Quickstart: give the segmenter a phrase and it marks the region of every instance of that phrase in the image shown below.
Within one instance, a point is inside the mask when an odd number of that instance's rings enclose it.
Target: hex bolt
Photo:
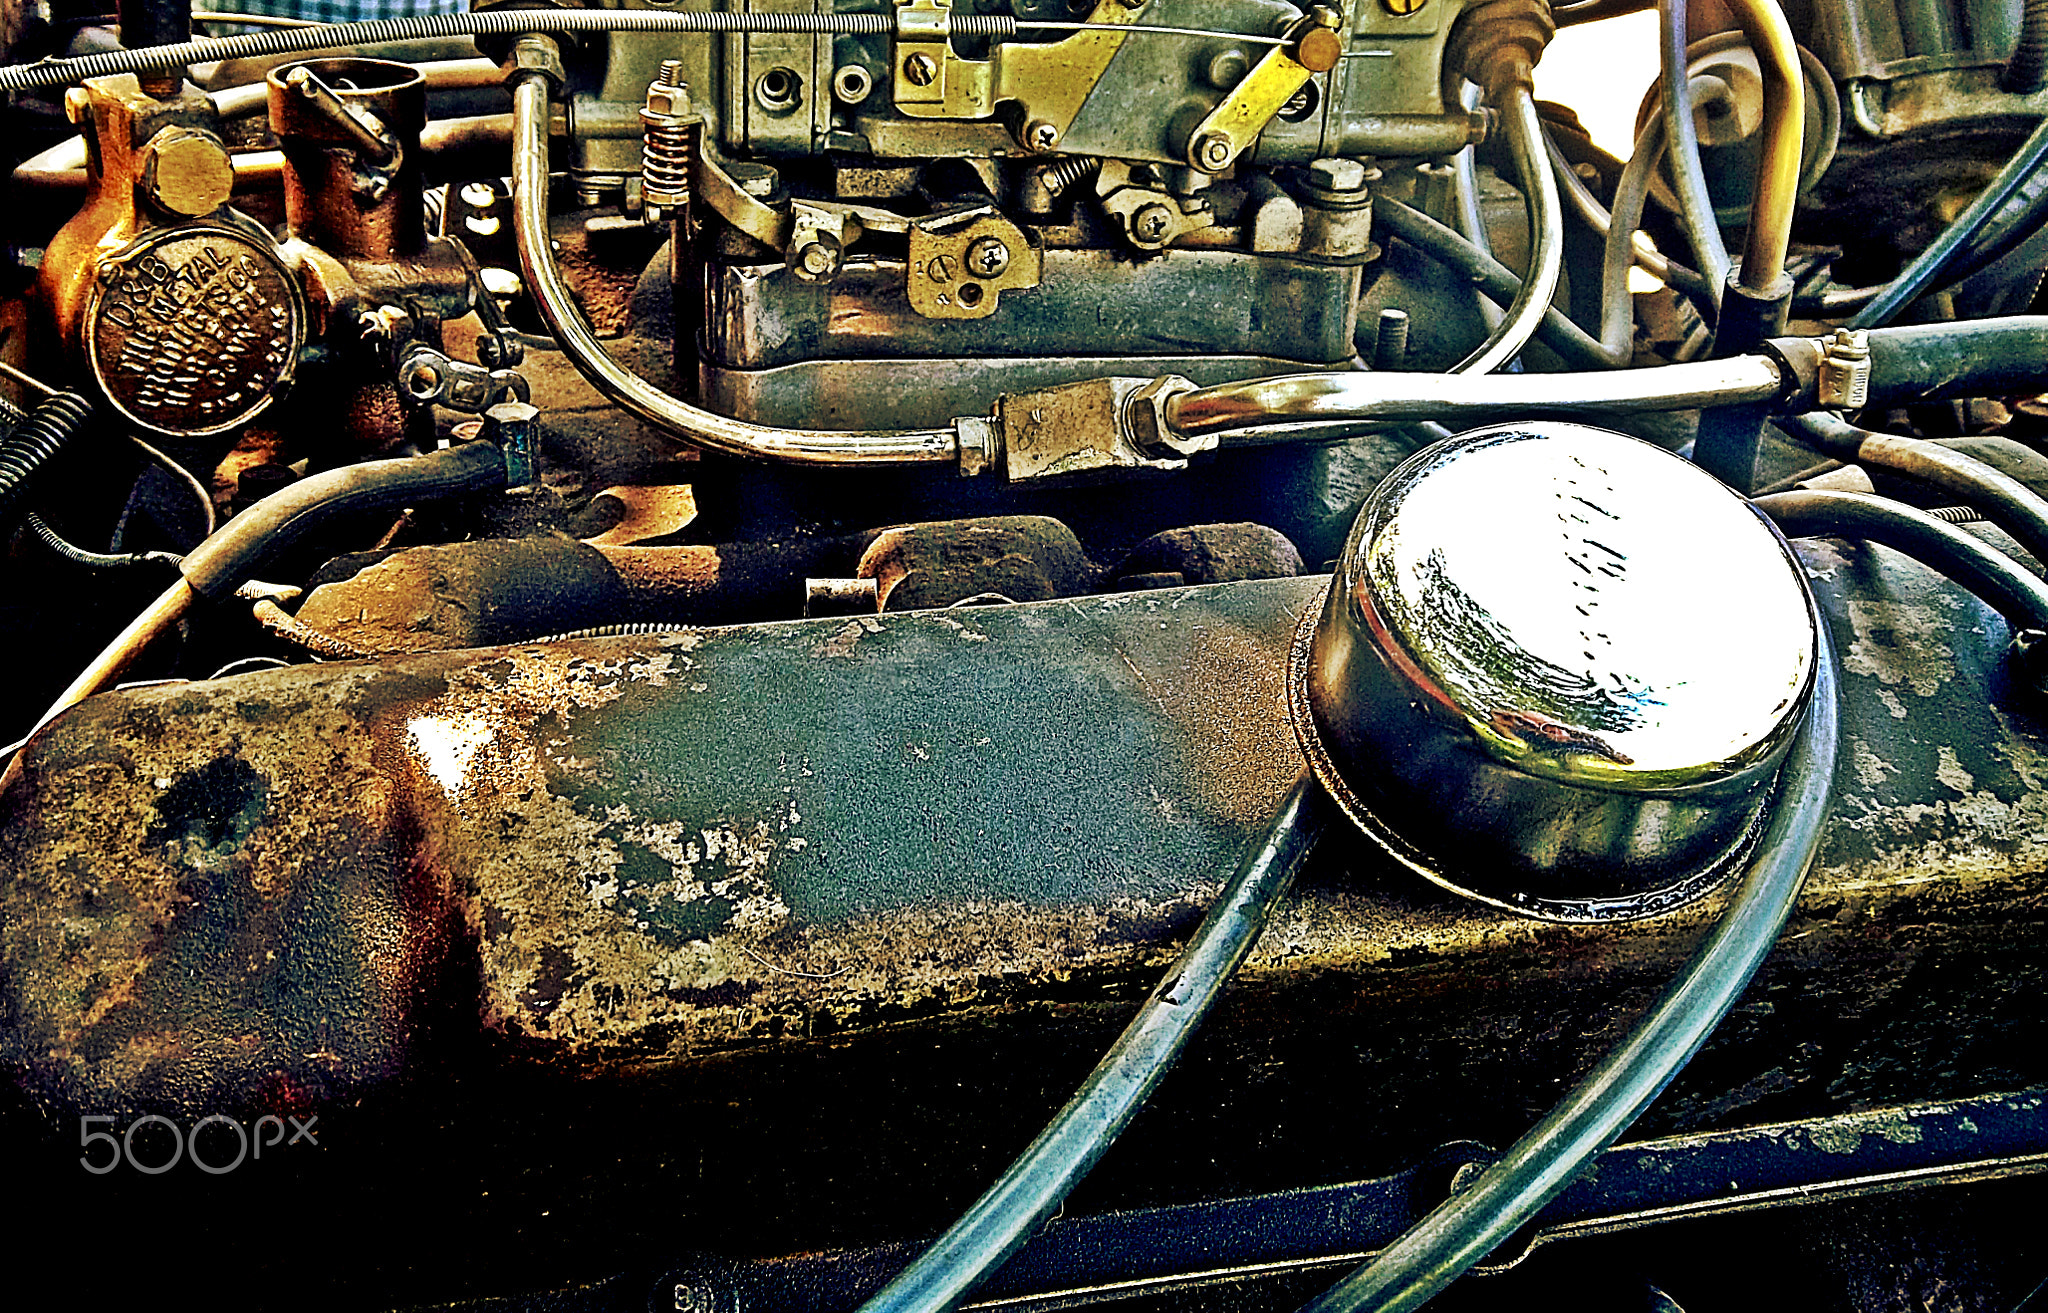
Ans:
[[[1143,242],[1151,243],[1163,241],[1170,231],[1173,221],[1173,215],[1164,204],[1153,202],[1142,207],[1132,216],[1131,231],[1134,237]]]
[[[1308,167],[1308,184],[1316,190],[1333,193],[1354,193],[1364,190],[1368,180],[1368,171],[1365,165],[1356,160],[1336,157],[1315,159]]]
[[[1373,368],[1378,371],[1399,371],[1405,368],[1411,317],[1404,311],[1393,307],[1381,310],[1378,318],[1373,357]]]
[[[148,203],[168,215],[179,218],[197,218],[210,214],[228,201],[234,184],[233,166],[225,146],[209,133],[175,126],[159,130],[143,149],[140,184]]]
[[[902,71],[905,78],[914,85],[920,87],[929,86],[936,80],[939,70],[938,62],[929,54],[918,52],[909,56],[902,65]]]
[[[1234,151],[1230,139],[1220,132],[1211,132],[1202,135],[1194,144],[1194,161],[1198,167],[1210,172],[1216,172],[1228,166],[1234,157]]]
[[[1009,267],[1011,256],[1010,248],[999,237],[987,236],[978,239],[970,245],[966,253],[966,263],[969,270],[981,278],[993,278],[999,276]]]

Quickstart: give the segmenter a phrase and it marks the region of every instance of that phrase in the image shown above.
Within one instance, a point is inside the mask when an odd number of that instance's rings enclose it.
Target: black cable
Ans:
[[[1284,797],[1263,840],[1249,849],[1188,944],[1088,1079],[1032,1144],[954,1226],[890,1284],[863,1305],[860,1313],[945,1313],[1029,1238],[1103,1154],[1170,1068],[1228,980],[1257,939],[1271,913],[1328,823],[1331,804],[1305,772]]]
[[[308,477],[266,497],[233,518],[186,557],[183,567],[184,576],[196,593],[222,601],[255,574],[264,563],[337,514],[402,508],[464,493],[502,488],[507,480],[504,456],[491,442],[466,442],[426,455],[352,465]]]
[[[64,538],[35,512],[28,512],[24,517],[24,526],[35,539],[59,556],[73,564],[92,569],[122,568],[154,563],[181,564],[184,558],[178,553],[159,551],[114,554],[94,552],[77,546]]]
[[[2012,94],[2031,95],[2048,86],[2048,0],[2025,0],[2015,49],[2006,66],[2001,82],[2001,89]]]
[[[1814,682],[1807,714],[1791,747],[1767,828],[1727,909],[1673,984],[1623,1041],[1533,1129],[1472,1183],[1452,1196],[1370,1262],[1306,1307],[1305,1313],[1353,1313],[1416,1309],[1499,1245],[1574,1180],[1591,1156],[1614,1142],[1678,1073],[1742,993],[1770,950],[1795,903],[1825,828],[1839,736],[1834,644],[1825,619],[1817,617]]]

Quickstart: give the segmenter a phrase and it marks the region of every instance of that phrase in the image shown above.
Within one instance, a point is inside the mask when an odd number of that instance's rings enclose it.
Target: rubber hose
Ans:
[[[256,574],[262,564],[338,514],[380,510],[395,510],[459,494],[503,488],[506,481],[505,457],[492,443],[466,442],[426,455],[353,465],[308,477],[266,497],[231,520],[186,557],[183,576],[196,593],[219,602]]]
[[[1614,1142],[1681,1070],[1740,996],[1770,951],[1794,906],[1825,829],[1840,737],[1834,645],[1824,617],[1816,627],[1816,655],[1811,703],[1790,752],[1764,835],[1732,900],[1669,989],[1614,1050],[1495,1164],[1425,1217],[1374,1259],[1307,1306],[1306,1313],[1377,1313],[1416,1309],[1504,1241],[1574,1180],[1592,1156]]]
[[[1917,508],[1872,494],[1798,489],[1757,498],[1753,503],[1790,536],[1834,536],[1878,542],[1906,554],[1955,581],[1999,611],[2016,630],[2048,630],[2048,585],[1982,540]]]
[[[76,393],[60,392],[46,399],[0,443],[0,528],[9,524],[29,483],[83,428],[92,415],[92,404]]]

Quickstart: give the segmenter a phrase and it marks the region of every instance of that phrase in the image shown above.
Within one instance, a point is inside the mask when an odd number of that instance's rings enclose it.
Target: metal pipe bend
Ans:
[[[550,84],[545,74],[530,71],[514,77],[512,163],[514,231],[523,278],[558,345],[591,384],[618,405],[669,434],[728,455],[810,466],[958,463],[962,448],[953,429],[862,431],[798,430],[755,425],[705,410],[661,390],[618,365],[605,350],[574,299],[555,262],[548,222],[548,141]]]

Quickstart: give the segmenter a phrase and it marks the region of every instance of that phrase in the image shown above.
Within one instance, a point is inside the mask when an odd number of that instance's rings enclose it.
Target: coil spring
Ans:
[[[880,35],[894,31],[894,16],[883,14],[777,14],[567,9],[503,9],[478,12],[375,20],[253,33],[204,43],[194,42],[117,51],[70,59],[52,59],[0,68],[0,90],[23,90],[74,83],[94,77],[125,73],[159,72],[200,62],[282,54],[325,48],[465,36],[515,36],[533,32],[627,31]],[[962,15],[952,20],[952,32],[964,36],[1005,36],[1018,31],[1017,19],[1006,15]]]
[[[679,115],[644,107],[640,113],[644,128],[642,162],[644,197],[647,204],[664,207],[680,207],[690,204],[690,180],[694,165],[697,125]],[[648,90],[650,105],[659,97],[681,94],[683,65],[677,60],[665,60]]]
[[[1043,185],[1048,195],[1055,197],[1062,195],[1072,186],[1098,172],[1102,161],[1094,158],[1074,156],[1062,159],[1047,166],[1042,175]]]
[[[1928,513],[1935,518],[1951,524],[1960,525],[1983,522],[1984,517],[1976,508],[1967,506],[1951,506],[1932,509]]]
[[[79,433],[92,414],[91,404],[78,394],[61,392],[39,403],[26,419],[0,442],[0,526],[11,521],[14,509],[31,478]]]
[[[690,632],[700,627],[676,624],[654,622],[650,623],[622,623],[598,626],[549,635],[527,641],[537,643],[550,643],[627,636],[654,636]]]

